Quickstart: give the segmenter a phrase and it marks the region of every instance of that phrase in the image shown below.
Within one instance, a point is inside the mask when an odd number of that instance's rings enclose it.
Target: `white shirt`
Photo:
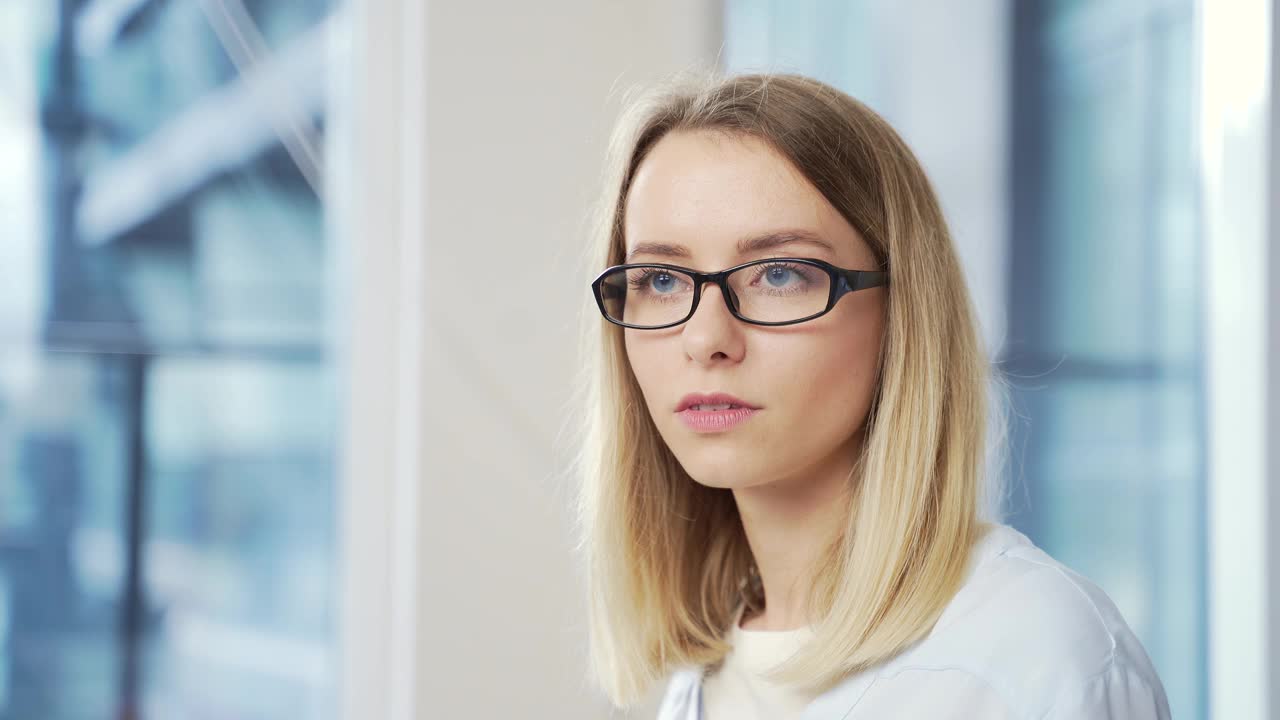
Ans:
[[[976,544],[966,579],[928,635],[892,659],[848,678],[816,698],[793,698],[751,679],[746,670],[761,667],[766,655],[782,661],[807,629],[770,636],[737,629],[735,638],[736,672],[717,681],[715,674],[704,681],[704,668],[686,668],[672,674],[657,720],[725,720],[707,713],[737,702],[734,719],[767,718],[771,720],[973,720],[1170,720],[1166,693],[1144,649],[1109,598],[1092,582],[1055,561],[1016,529],[999,524]],[[704,707],[707,688],[716,707]]]

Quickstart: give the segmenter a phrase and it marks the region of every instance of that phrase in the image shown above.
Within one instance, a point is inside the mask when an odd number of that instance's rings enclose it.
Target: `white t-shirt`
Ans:
[[[816,698],[806,698],[768,684],[753,671],[785,659],[806,636],[808,629],[778,632],[732,630],[734,648],[720,672],[704,677],[705,668],[685,668],[672,675],[657,720],[916,720],[1068,720],[1169,720],[1170,712],[1165,692],[1146,652],[1109,598],[1093,583],[1053,559],[1008,525],[997,525],[975,545],[965,581],[928,635],[889,661],[852,676]]]
[[[718,671],[703,678],[703,720],[791,720],[798,717],[814,696],[768,680],[764,676],[767,670],[789,657],[813,634],[809,627],[785,631],[746,630],[740,627],[742,610],[740,609],[730,632],[730,642],[733,648]]]

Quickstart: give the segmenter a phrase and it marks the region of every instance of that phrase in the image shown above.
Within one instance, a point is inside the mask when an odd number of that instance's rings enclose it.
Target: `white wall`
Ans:
[[[573,369],[578,311],[588,289],[574,274],[587,204],[594,198],[605,142],[625,86],[713,59],[720,42],[719,6],[710,0],[633,3],[566,0],[547,2],[364,2],[352,81],[357,146],[349,155],[360,186],[350,188],[351,217],[346,239],[355,300],[346,323],[351,396],[343,488],[345,562],[343,715],[349,718],[601,718],[607,705],[585,685],[583,597],[571,550],[569,489],[560,475],[568,455],[555,436],[565,419]],[[635,717],[652,717],[655,697]]]
[[[1280,253],[1277,228],[1277,179],[1280,175],[1276,151],[1276,45],[1271,33],[1276,8],[1274,0],[1241,0],[1233,4],[1203,1],[1197,5],[1200,32],[1199,117],[1205,241],[1206,377],[1208,399],[1210,715],[1215,718],[1273,718],[1280,714],[1280,500],[1280,301]]]

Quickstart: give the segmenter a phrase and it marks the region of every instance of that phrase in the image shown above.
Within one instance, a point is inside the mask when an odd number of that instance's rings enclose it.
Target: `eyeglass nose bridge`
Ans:
[[[730,312],[735,318],[742,319],[740,315],[740,305],[738,297],[728,282],[728,277],[734,270],[726,270],[714,273],[707,273],[697,272],[689,273],[694,281],[694,296],[689,314],[685,320],[692,319],[701,301],[702,289],[705,284],[712,283],[718,286]]]

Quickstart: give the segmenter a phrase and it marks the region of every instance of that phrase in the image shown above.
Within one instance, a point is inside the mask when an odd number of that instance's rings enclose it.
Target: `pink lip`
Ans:
[[[691,406],[702,404],[730,404],[754,410],[760,409],[759,407],[726,393],[717,392],[709,394],[691,393],[683,397],[675,409],[676,412],[686,411]]]
[[[696,432],[705,433],[726,431],[744,422],[757,413],[757,409],[746,407],[724,410],[701,411],[689,409],[681,410],[677,414],[688,427]]]

